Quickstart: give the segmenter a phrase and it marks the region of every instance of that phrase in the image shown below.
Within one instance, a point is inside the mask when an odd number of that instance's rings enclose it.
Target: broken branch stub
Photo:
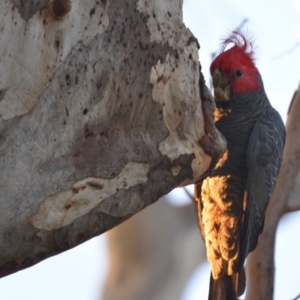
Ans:
[[[91,0],[85,1],[72,1],[72,9],[58,23],[51,15],[45,1],[43,6],[35,10],[40,1],[28,1],[25,14],[22,0],[0,2],[0,26],[3,30],[0,36],[0,117],[0,152],[1,162],[0,185],[0,276],[5,276],[79,244],[119,224],[177,186],[194,182],[207,170],[211,162],[211,156],[205,153],[199,143],[205,132],[205,128],[199,89],[198,49],[194,38],[182,21],[181,0],[132,1],[116,0],[111,2]],[[15,24],[6,27],[13,20]]]
[[[54,16],[54,17],[58,18],[62,18],[63,17],[70,11],[71,7],[70,0],[52,0],[50,3],[50,7],[51,11]]]

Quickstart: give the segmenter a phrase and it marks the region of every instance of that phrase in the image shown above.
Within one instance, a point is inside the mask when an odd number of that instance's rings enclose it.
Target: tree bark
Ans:
[[[211,112],[201,105],[202,91],[199,82],[198,43],[182,21],[182,0],[156,0],[72,1],[69,8],[67,1],[54,1],[65,5],[62,14],[56,16],[53,2],[35,0],[31,1],[5,0],[0,2],[0,156],[1,160],[0,187],[0,276],[4,276],[34,264],[48,257],[73,247],[115,226],[152,203],[175,187],[194,182],[210,167],[212,148],[217,154],[224,150],[225,144],[213,125],[208,127]]]
[[[291,102],[286,125],[286,140],[282,163],[278,178],[266,213],[264,229],[259,238],[258,245],[254,252],[248,256],[246,268],[247,270],[247,283],[246,300],[256,299],[263,300],[273,300],[274,284],[275,268],[274,264],[275,236],[278,223],[282,215],[287,211],[292,211],[299,210],[300,206],[299,195],[300,165],[300,138],[300,121],[299,117],[300,109],[300,87]]]

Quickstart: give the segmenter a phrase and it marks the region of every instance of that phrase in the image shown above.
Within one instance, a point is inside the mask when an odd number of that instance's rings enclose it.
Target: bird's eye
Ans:
[[[241,77],[243,73],[239,68],[237,71],[236,69],[236,75],[237,77]]]

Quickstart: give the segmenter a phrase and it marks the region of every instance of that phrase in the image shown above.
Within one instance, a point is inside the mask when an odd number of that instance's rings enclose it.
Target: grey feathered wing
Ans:
[[[276,110],[269,106],[259,118],[253,128],[249,142],[246,157],[246,165],[248,170],[245,185],[245,193],[246,207],[244,215],[243,226],[241,235],[240,269],[242,269],[245,260],[248,254],[256,248],[259,235],[263,229],[265,213],[272,193],[281,164],[285,139],[285,128],[280,116]]]

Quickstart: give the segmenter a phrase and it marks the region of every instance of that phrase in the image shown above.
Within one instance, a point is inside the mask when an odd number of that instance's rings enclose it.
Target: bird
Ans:
[[[232,31],[222,42],[222,48],[220,54],[211,62],[210,71],[212,78],[216,108],[214,114],[216,128],[225,138],[227,142],[227,149],[204,180],[195,185],[195,198],[198,208],[198,215],[201,231],[205,241],[207,257],[211,267],[211,274],[208,300],[236,300],[238,296],[244,293],[246,281],[244,269],[244,263],[248,254],[256,248],[259,236],[263,229],[265,214],[276,180],[281,164],[285,140],[285,127],[279,114],[272,106],[266,94],[261,76],[255,64],[253,41],[240,31]]]

